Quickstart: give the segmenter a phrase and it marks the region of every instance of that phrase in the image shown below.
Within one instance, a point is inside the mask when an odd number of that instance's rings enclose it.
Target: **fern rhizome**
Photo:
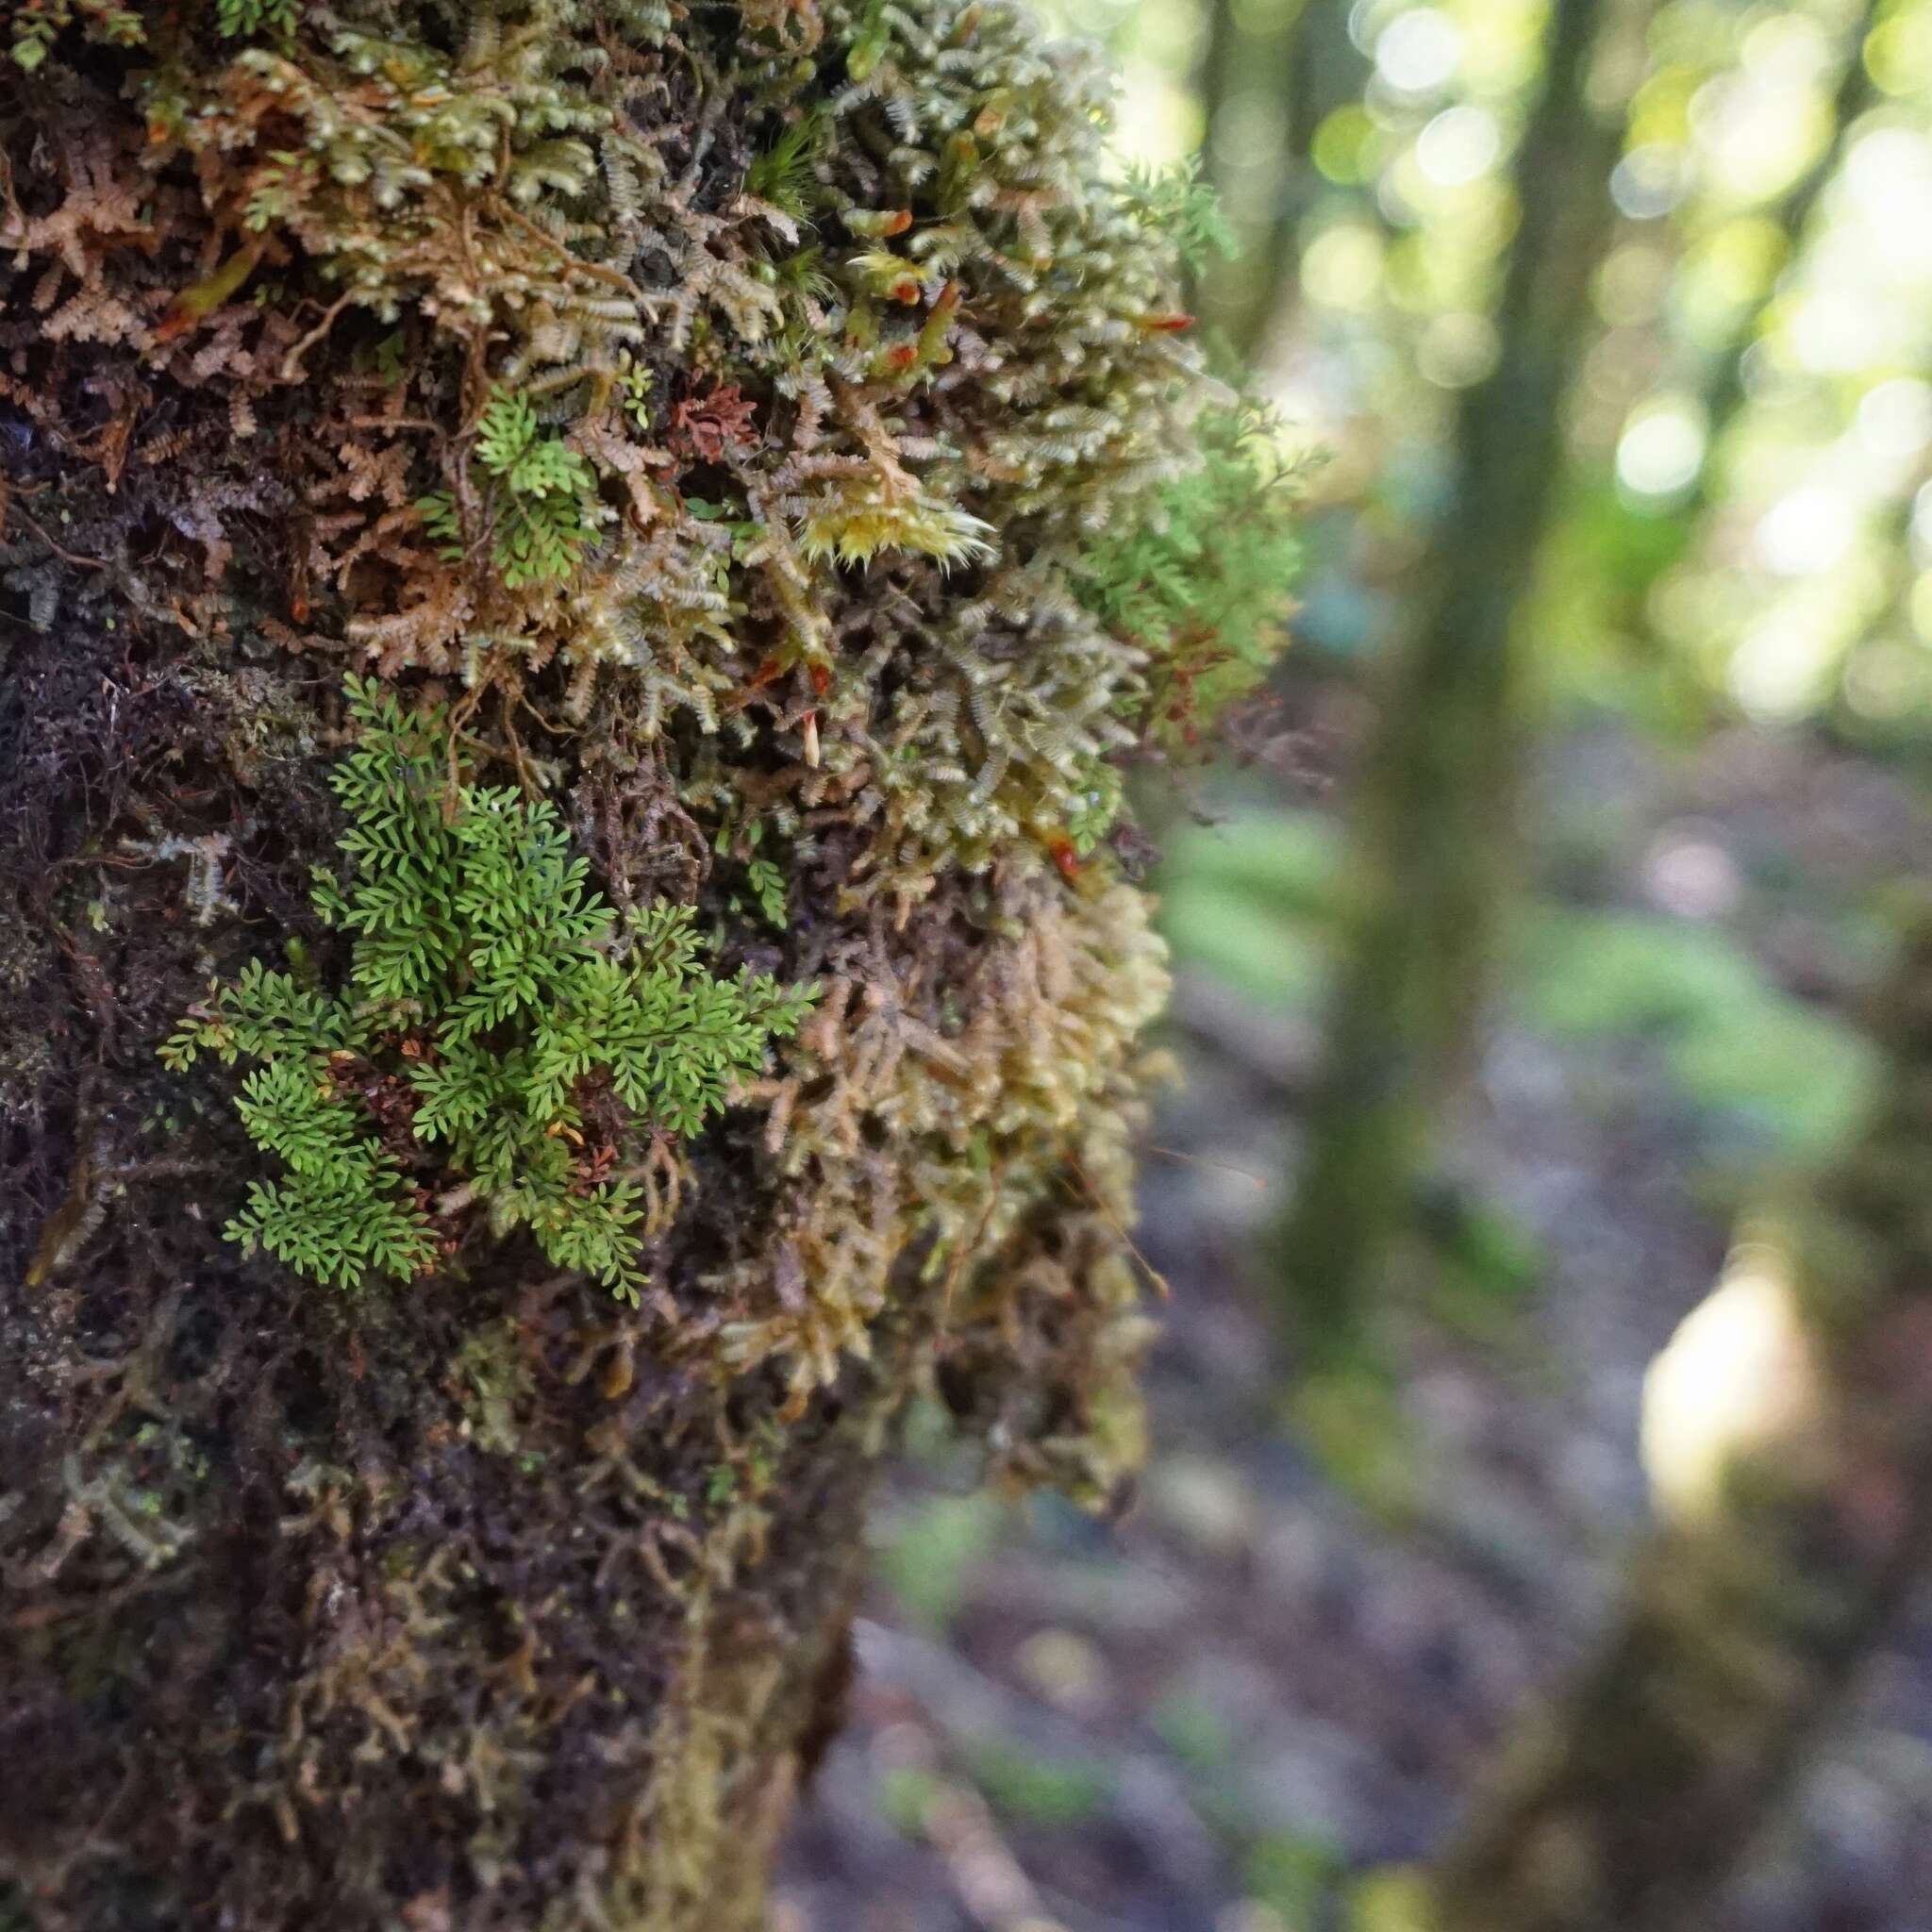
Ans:
[[[441,707],[408,713],[374,681],[350,681],[350,711],[359,741],[331,776],[348,824],[340,841],[348,878],[319,868],[313,902],[325,922],[353,936],[347,985],[333,997],[254,960],[234,982],[218,986],[160,1051],[181,1072],[203,1051],[257,1063],[236,1106],[253,1141],[284,1164],[282,1179],[250,1183],[247,1205],[225,1230],[251,1254],[258,1246],[313,1278],[354,1288],[371,1268],[404,1278],[432,1271],[479,1208],[495,1236],[527,1226],[547,1257],[636,1302],[642,1280],[638,1223],[661,1226],[662,1202],[650,1191],[652,1140],[691,1135],[765,1064],[769,1041],[794,1033],[814,994],[745,971],[727,980],[706,974],[692,910],[663,904],[618,917],[594,891],[552,804],[456,780],[453,731]]]

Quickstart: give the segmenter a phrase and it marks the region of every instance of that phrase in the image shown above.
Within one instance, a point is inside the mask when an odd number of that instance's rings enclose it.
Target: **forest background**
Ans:
[[[1181,1066],[1145,1155],[1139,1246],[1167,1292],[1152,1377],[1154,1448],[1136,1508],[1103,1525],[1048,1496],[1005,1505],[928,1429],[879,1521],[876,1584],[859,1624],[856,1716],[793,1828],[773,1922],[784,1932],[1314,1932],[1402,1925],[1415,1871],[1449,1842],[1500,1742],[1602,1640],[1657,1503],[1695,1482],[1707,1423],[1772,1351],[1745,1299],[1682,1333],[1689,1411],[1648,1369],[1719,1277],[1740,1213],[1843,1151],[1884,1071],[1863,1012],[1928,864],[1925,770],[1932,713],[1932,4],[1707,0],[1537,6],[1514,0],[1061,0],[1056,25],[1107,42],[1124,71],[1119,142],[1128,161],[1198,163],[1220,195],[1231,249],[1200,275],[1197,327],[1278,413],[1307,506],[1293,641],[1237,765],[1204,789],[1147,788],[1178,990],[1168,1040]],[[1819,1737],[1709,1924],[1713,1932],[1902,1932],[1932,1925],[1932,1609],[1921,1601],[1866,1662],[1852,1712]]]

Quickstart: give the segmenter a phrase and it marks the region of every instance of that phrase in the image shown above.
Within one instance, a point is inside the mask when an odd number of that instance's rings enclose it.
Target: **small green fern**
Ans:
[[[763,822],[753,820],[743,834],[745,856],[743,878],[752,903],[769,924],[782,931],[788,922],[789,887],[786,871],[767,855],[758,854],[766,829]],[[728,820],[716,836],[714,849],[720,857],[731,857],[736,842],[733,824]],[[745,910],[744,903],[734,894],[729,903],[734,911]]]
[[[1211,257],[1234,258],[1239,242],[1211,184],[1203,178],[1198,156],[1163,169],[1140,162],[1129,169],[1123,189],[1124,198],[1136,218],[1147,226],[1163,230],[1172,238],[1183,266],[1196,272],[1208,266]]]
[[[618,384],[624,414],[638,431],[646,432],[650,425],[650,396],[655,384],[654,373],[648,366],[634,358],[629,350],[620,351],[618,361]]]
[[[371,1270],[406,1278],[429,1270],[473,1204],[486,1205],[494,1233],[526,1226],[550,1258],[636,1300],[643,1276],[637,1256],[641,1194],[622,1158],[640,1134],[691,1135],[725,1105],[735,1084],[762,1068],[769,1041],[793,1032],[815,995],[746,972],[722,981],[705,972],[691,909],[664,904],[620,919],[592,890],[555,808],[508,790],[452,783],[450,726],[441,708],[410,715],[374,680],[351,680],[351,708],[360,739],[331,778],[349,822],[341,839],[348,878],[318,867],[314,901],[325,919],[354,936],[348,985],[333,997],[253,962],[233,984],[216,986],[161,1051],[169,1066],[185,1070],[201,1052],[258,1061],[236,1105],[252,1140],[284,1165],[280,1180],[252,1183],[247,1207],[225,1230],[250,1253],[260,1247],[321,1281],[353,1287]]]
[[[220,33],[228,38],[242,38],[268,27],[284,36],[293,32],[301,9],[301,0],[216,0],[216,19]]]
[[[1267,411],[1245,406],[1207,410],[1195,428],[1202,465],[1155,491],[1140,516],[1106,541],[1091,543],[1078,560],[1074,586],[1082,602],[1115,633],[1150,653],[1151,729],[1189,728],[1257,683],[1277,653],[1300,558],[1296,497],[1298,472],[1280,453],[1278,425]]]
[[[542,433],[528,397],[498,387],[478,421],[475,456],[496,485],[491,493],[491,559],[507,589],[568,578],[594,534],[595,475],[589,462],[557,437]],[[460,523],[450,493],[437,491],[418,499],[416,507],[445,561],[456,561],[463,555]]]
[[[11,59],[25,73],[32,74],[44,62],[58,34],[78,21],[87,41],[122,48],[141,46],[146,38],[144,23],[137,10],[113,4],[113,0],[19,0],[8,23]]]

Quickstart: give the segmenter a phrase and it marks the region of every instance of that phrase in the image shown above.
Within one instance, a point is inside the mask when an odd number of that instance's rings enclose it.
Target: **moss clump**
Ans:
[[[1188,342],[1179,255],[1212,239],[1196,193],[1120,179],[1106,152],[1108,77],[1007,3],[761,0],[678,10],[648,0],[339,0],[294,8],[50,6],[32,85],[0,98],[0,420],[14,492],[0,530],[0,763],[20,775],[0,859],[30,924],[0,1017],[0,1143],[27,1211],[0,1235],[0,1561],[25,1592],[0,1659],[0,1758],[41,1768],[0,1842],[49,1920],[106,1931],[226,1924],[724,1932],[757,1923],[754,1860],[836,1707],[867,1485],[910,1390],[935,1386],[1010,1476],[1117,1499],[1139,1440],[1133,1370],[1146,1339],[1123,1230],[1163,954],[1113,845],[1126,765],[1181,750],[1274,634],[1283,492]],[[164,1071],[153,1053],[200,999],[182,1047],[258,1058],[241,1095],[221,1067]],[[410,1292],[319,1293],[305,1274],[418,1273]],[[128,1537],[131,1469],[162,1498],[166,1536]]]

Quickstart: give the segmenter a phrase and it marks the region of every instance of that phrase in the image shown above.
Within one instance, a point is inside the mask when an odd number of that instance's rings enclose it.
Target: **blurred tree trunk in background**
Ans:
[[[1623,114],[1651,9],[1649,0],[1555,0],[1544,29],[1543,89],[1518,151],[1513,177],[1523,216],[1495,317],[1499,354],[1492,373],[1461,395],[1448,499],[1420,570],[1413,623],[1391,651],[1377,720],[1361,756],[1338,920],[1337,987],[1326,1035],[1328,1061],[1310,1108],[1307,1151],[1291,1211],[1276,1238],[1278,1268],[1307,1346],[1318,1356],[1343,1348],[1376,1293],[1381,1267],[1410,1212],[1428,1124],[1448,1086],[1484,985],[1514,809],[1517,608],[1529,580],[1561,465],[1561,406],[1591,312],[1590,288],[1612,225],[1607,178],[1622,151]],[[1596,98],[1613,73],[1615,107]]]
[[[1645,1392],[1645,1449],[1663,1521],[1638,1560],[1627,1603],[1593,1661],[1555,1715],[1527,1725],[1479,1814],[1434,1874],[1439,1932],[1674,1932],[1707,1924],[1704,1910],[1921,1571],[1932,1524],[1932,1223],[1924,1180],[1932,1161],[1932,925],[1921,925],[1881,1006],[1877,1033],[1889,1062],[1887,1091],[1865,1139],[1823,1175],[1803,1206],[1740,1241],[1724,1280],[1657,1359]]]
[[[1348,33],[1348,8],[1332,0],[1213,0],[1200,76],[1208,173],[1240,243],[1234,258],[1214,264],[1195,292],[1195,307],[1244,365],[1251,362],[1282,306],[1294,269],[1296,230],[1314,192],[1311,154],[1316,130],[1332,108],[1359,97],[1369,66]]]

